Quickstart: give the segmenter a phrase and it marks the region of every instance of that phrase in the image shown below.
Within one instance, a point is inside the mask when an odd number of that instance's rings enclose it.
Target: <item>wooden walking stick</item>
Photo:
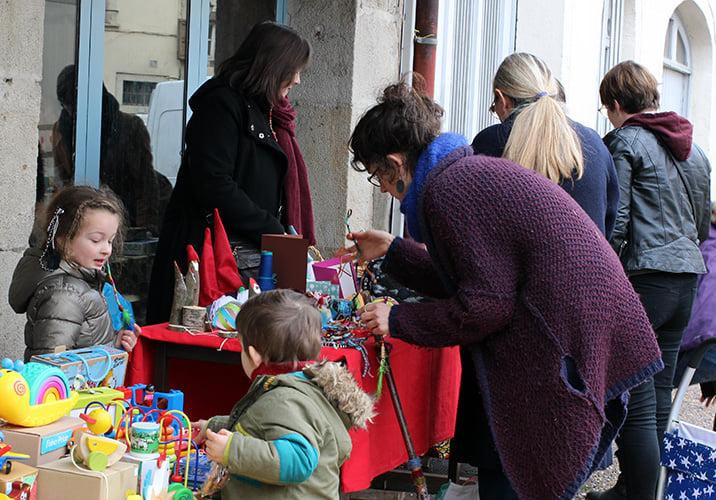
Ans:
[[[429,495],[425,478],[422,469],[421,459],[416,454],[399,397],[394,378],[390,367],[389,358],[389,345],[387,345],[382,335],[375,335],[376,345],[380,359],[380,363],[377,393],[378,398],[382,387],[382,380],[384,375],[399,424],[408,455],[408,460],[406,464],[410,472],[416,491],[418,500],[429,500]]]

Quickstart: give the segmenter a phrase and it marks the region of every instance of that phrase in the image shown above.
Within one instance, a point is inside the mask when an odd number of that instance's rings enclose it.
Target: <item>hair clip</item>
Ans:
[[[40,258],[40,264],[43,269],[47,271],[51,271],[57,268],[59,262],[56,262],[59,260],[56,251],[55,240],[56,234],[59,224],[59,218],[65,211],[59,206],[55,211],[47,227],[47,240],[46,240],[43,252]]]

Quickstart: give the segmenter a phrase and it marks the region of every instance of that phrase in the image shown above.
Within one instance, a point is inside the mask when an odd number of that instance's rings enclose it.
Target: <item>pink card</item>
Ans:
[[[356,293],[356,289],[355,268],[351,260],[341,261],[340,257],[312,263],[316,281],[328,281],[339,285],[340,293],[340,298],[348,298]],[[350,259],[352,257],[346,256]]]

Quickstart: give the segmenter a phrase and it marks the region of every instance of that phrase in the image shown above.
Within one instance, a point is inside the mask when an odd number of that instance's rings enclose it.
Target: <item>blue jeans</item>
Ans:
[[[681,274],[657,272],[629,277],[630,281],[638,294],[656,334],[665,368],[650,380],[633,389],[631,393],[626,421],[616,441],[618,445],[617,455],[622,473],[620,480],[626,484],[627,496],[630,500],[647,499],[652,500],[655,495],[659,469],[660,447],[670,411],[674,376],[681,338],[690,316],[691,308],[696,291],[697,276],[693,274]]]

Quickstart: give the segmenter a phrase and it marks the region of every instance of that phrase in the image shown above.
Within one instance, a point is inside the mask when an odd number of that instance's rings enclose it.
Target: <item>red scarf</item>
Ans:
[[[263,363],[256,368],[251,375],[251,381],[255,380],[258,376],[268,375],[270,376],[301,371],[308,365],[315,363],[312,359],[308,361],[302,361],[279,363],[268,363],[270,364]]]
[[[296,113],[287,98],[283,98],[278,105],[272,108],[272,125],[276,135],[276,139],[288,159],[288,168],[284,183],[286,224],[293,226],[300,235],[309,240],[309,244],[314,245],[316,244],[311,196],[307,168],[304,162],[295,134],[295,123]]]

